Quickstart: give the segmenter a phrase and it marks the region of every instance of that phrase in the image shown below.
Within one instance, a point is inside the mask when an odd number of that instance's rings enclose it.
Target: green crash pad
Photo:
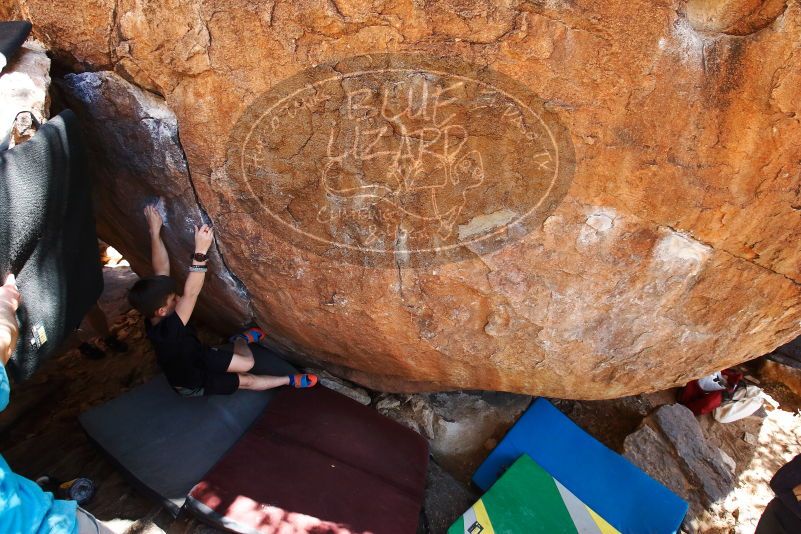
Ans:
[[[550,475],[530,457],[524,453],[478,501],[449,528],[448,534],[509,534],[514,533],[527,534],[544,533],[619,534],[619,532]]]

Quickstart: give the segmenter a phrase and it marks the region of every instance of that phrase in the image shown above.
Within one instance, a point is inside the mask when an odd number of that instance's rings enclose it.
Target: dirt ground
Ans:
[[[13,384],[10,407],[0,415],[0,450],[16,472],[33,479],[45,474],[62,481],[85,475],[97,484],[97,496],[85,507],[118,533],[206,533],[215,531],[189,518],[176,519],[140,494],[121,477],[114,467],[88,440],[77,422],[77,416],[90,407],[105,402],[142,383],[157,373],[153,353],[146,339],[140,316],[127,308],[124,295],[135,277],[126,266],[105,269],[106,289],[100,303],[119,337],[129,344],[129,350],[122,354],[109,353],[104,359],[88,360],[74,349],[47,362],[29,383]],[[751,417],[725,426],[708,417],[701,418],[701,425],[709,441],[721,448],[736,461],[737,486],[721,505],[728,516],[737,519],[734,526],[712,522],[704,530],[716,532],[752,533],[764,507],[773,495],[767,483],[778,468],[801,451],[800,399],[780,384],[762,382],[761,386],[780,403],[779,409],[769,409],[764,417]],[[643,417],[659,405],[674,402],[675,390],[608,401],[554,401],[559,408],[590,433],[614,450],[622,451],[624,438],[638,427]],[[744,368],[751,376],[757,376],[757,370],[753,366]],[[713,509],[709,515],[714,519],[722,511]],[[208,336],[207,343],[219,342],[212,336]]]

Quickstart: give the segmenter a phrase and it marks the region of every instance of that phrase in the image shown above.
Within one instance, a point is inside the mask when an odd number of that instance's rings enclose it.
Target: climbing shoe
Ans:
[[[257,343],[266,336],[265,332],[261,328],[257,327],[252,327],[247,329],[241,333],[231,337],[229,340],[232,343],[238,339],[244,339],[248,344],[253,343]]]
[[[314,387],[318,382],[318,377],[313,374],[296,374],[294,375],[289,375],[289,385],[296,388],[307,388]]]

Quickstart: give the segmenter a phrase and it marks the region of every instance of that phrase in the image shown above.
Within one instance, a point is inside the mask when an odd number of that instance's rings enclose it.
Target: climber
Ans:
[[[239,389],[262,390],[288,385],[298,388],[314,387],[318,378],[311,374],[298,374],[286,376],[265,376],[248,373],[256,363],[249,344],[261,340],[265,333],[258,328],[251,328],[233,338],[233,351],[224,348],[208,347],[201,344],[193,328],[188,324],[204,281],[208,258],[207,253],[213,241],[213,229],[205,224],[195,229],[195,249],[182,296],[176,295],[176,284],[169,276],[169,258],[160,234],[163,222],[158,205],[147,205],[144,211],[150,232],[152,261],[155,276],[140,278],[130,290],[128,297],[132,306],[144,315],[147,335],[155,349],[157,360],[169,383],[177,393],[190,397],[215,394],[230,394]]]

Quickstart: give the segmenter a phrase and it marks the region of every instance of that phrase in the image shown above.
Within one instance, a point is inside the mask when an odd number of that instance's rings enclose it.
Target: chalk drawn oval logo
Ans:
[[[491,252],[526,234],[552,212],[567,192],[575,165],[573,149],[568,132],[538,98],[517,81],[485,68],[478,68],[456,60],[392,54],[356,57],[303,71],[261,95],[240,118],[230,139],[227,171],[247,187],[268,216],[267,228],[296,245],[324,256],[373,267],[401,266],[422,267]]]

